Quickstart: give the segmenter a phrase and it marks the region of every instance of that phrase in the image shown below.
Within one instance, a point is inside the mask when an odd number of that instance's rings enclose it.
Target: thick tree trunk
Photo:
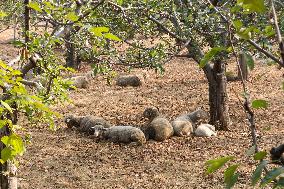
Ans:
[[[226,65],[220,60],[215,60],[213,68],[210,64],[206,64],[203,68],[203,70],[205,74],[208,81],[209,87],[209,92],[210,120],[210,124],[216,125],[216,129],[221,130],[228,130],[229,121],[229,117],[227,105],[227,95],[226,86],[227,82],[225,74],[226,69]],[[189,53],[188,55],[192,58],[199,64],[201,59],[203,55],[200,49],[197,44],[191,43],[187,46],[187,48]]]
[[[65,45],[67,50],[66,53],[66,66],[68,67],[75,68],[75,64],[76,60],[74,59],[76,59],[75,54],[75,50],[74,46],[71,42],[71,37],[69,33],[68,33],[65,38],[66,40],[66,41]]]
[[[225,64],[223,64],[221,60],[216,60],[213,67],[214,80],[209,81],[209,95],[210,115],[210,123],[214,125],[215,125],[218,130],[228,130],[228,126],[230,122],[229,119],[228,109],[227,104],[227,96],[226,85],[227,83],[225,73],[226,67],[225,69]]]
[[[81,61],[80,57],[78,56],[75,50],[75,47],[73,43],[72,42],[71,31],[68,33],[67,33],[65,37],[66,41],[65,45],[67,50],[66,53],[66,66],[69,67],[76,69],[78,69],[78,67]]]

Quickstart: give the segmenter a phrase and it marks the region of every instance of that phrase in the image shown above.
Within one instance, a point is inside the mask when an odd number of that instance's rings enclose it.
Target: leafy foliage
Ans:
[[[263,151],[261,151],[257,153],[254,155],[254,160],[260,160],[264,159],[267,155],[267,152]]]
[[[268,102],[264,100],[260,99],[259,99],[252,101],[252,107],[257,109],[260,108],[267,108],[268,106]]]
[[[280,175],[284,173],[284,167],[278,167],[280,168],[276,168],[268,172],[265,176],[261,181],[261,186],[264,186],[271,182],[275,179]]]
[[[64,43],[69,42],[75,47],[75,51],[80,58],[91,63],[95,74],[106,74],[115,75],[114,69],[118,64],[129,68],[136,67],[148,67],[153,68],[162,73],[164,72],[163,63],[181,52],[186,47],[188,51],[186,56],[194,59],[202,69],[216,58],[221,59],[228,59],[233,46],[236,51],[243,51],[250,70],[254,69],[255,65],[252,55],[262,57],[261,53],[246,42],[252,39],[262,44],[263,48],[277,54],[273,49],[275,32],[270,22],[264,14],[267,9],[263,0],[245,0],[229,1],[221,6],[220,13],[232,19],[232,28],[230,23],[226,23],[219,14],[215,12],[210,4],[195,0],[191,1],[161,1],[155,0],[149,1],[127,0],[101,1],[85,1],[80,5],[75,1],[60,0],[62,1],[34,0],[27,5],[32,9],[32,26],[37,26],[38,22],[47,21],[50,27],[43,32],[28,32],[30,39],[27,45],[19,40],[13,43],[18,47],[25,48],[25,54],[22,58],[23,62],[35,54],[39,54],[38,67],[41,72],[40,76],[45,82],[44,88],[39,91],[28,91],[22,82],[21,73],[8,66],[4,62],[0,62],[0,86],[8,90],[3,94],[10,98],[1,100],[0,111],[4,117],[0,120],[0,127],[8,126],[12,134],[1,139],[7,146],[1,153],[2,162],[13,159],[24,152],[24,143],[21,136],[17,132],[20,127],[16,126],[11,120],[11,114],[20,112],[25,114],[31,122],[46,121],[54,128],[54,118],[59,115],[48,108],[48,105],[63,101],[68,100],[67,91],[71,84],[68,80],[63,79],[62,72],[68,72],[72,70],[63,66],[56,52],[56,47],[64,47]],[[0,18],[3,23],[8,24],[15,19],[22,20],[23,5],[21,1],[16,2],[9,0],[0,5]],[[214,173],[234,158],[231,156],[207,161],[207,173]],[[232,165],[227,168],[224,175],[227,188],[233,187],[238,178],[237,169],[239,165]],[[253,184],[258,183],[265,163],[258,166],[253,176]],[[261,181],[263,185],[269,183],[273,178],[277,177],[282,170],[280,169],[271,173]],[[255,100],[251,103],[253,108],[268,108],[268,103],[263,100]],[[261,152],[254,155],[255,160],[262,160],[265,156],[266,152]],[[125,51],[121,52],[118,48],[124,41]],[[65,35],[58,35],[62,32],[71,36],[67,40]]]
[[[224,173],[224,183],[226,184],[226,188],[228,188],[228,189],[233,187],[237,181],[239,174],[235,174],[236,171],[238,166],[240,165],[237,164],[235,165],[233,165],[227,168]]]
[[[206,162],[207,167],[208,165],[207,172],[208,174],[209,172],[209,174],[214,172],[221,168],[222,167],[229,161],[233,159],[235,157],[229,156],[227,157],[222,157],[217,159],[209,160]]]
[[[23,129],[23,128],[13,123],[11,120],[18,119],[14,117],[15,113],[20,112],[25,114],[30,117],[35,117],[39,120],[45,121],[46,120],[51,124],[49,125],[54,125],[54,117],[59,116],[59,114],[54,112],[44,104],[44,99],[29,93],[28,91],[22,83],[21,72],[15,70],[11,67],[4,63],[5,62],[0,61],[0,67],[1,65],[0,74],[0,85],[2,89],[5,89],[2,97],[0,109],[1,113],[1,128],[8,127],[10,131],[10,135],[1,137],[1,141],[7,146],[1,151],[1,163],[5,163],[8,159],[9,160],[13,161],[16,156],[24,153],[25,149],[24,142],[21,136],[17,133]]]
[[[226,48],[224,47],[216,47],[212,48],[209,52],[208,51],[200,62],[199,67],[202,68],[215,56],[218,54],[216,53],[219,53],[223,51],[226,51]]]
[[[281,175],[284,171],[283,167],[277,168],[274,169],[265,174],[263,178],[261,178],[262,175],[264,171],[265,167],[268,163],[268,161],[264,160],[268,152],[262,151],[259,152],[254,154],[254,160],[260,160],[260,162],[253,173],[251,179],[252,185],[255,186],[260,180],[260,186],[265,186],[270,183]],[[225,169],[224,174],[224,181],[226,188],[232,188],[237,182],[238,176],[240,175],[236,172],[239,165],[240,164],[234,164]],[[235,158],[234,156],[229,156],[225,157],[221,157],[216,159],[206,161],[207,169],[207,173],[211,174],[218,170],[222,168],[231,160]],[[282,181],[280,176],[279,182],[275,184],[275,186],[279,185],[280,186],[282,185]],[[250,150],[256,148],[252,148],[248,151],[252,151]]]
[[[267,161],[261,161],[257,167],[256,168],[253,174],[252,175],[252,185],[255,186],[257,184],[261,177],[261,175],[264,169],[267,164]]]

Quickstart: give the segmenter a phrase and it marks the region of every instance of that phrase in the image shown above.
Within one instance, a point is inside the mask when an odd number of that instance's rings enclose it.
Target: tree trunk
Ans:
[[[230,122],[229,119],[228,109],[227,104],[227,96],[226,85],[227,83],[225,74],[226,66],[221,60],[216,60],[212,69],[214,77],[214,80],[208,80],[209,82],[209,94],[210,116],[210,123],[214,125],[215,125],[218,130],[228,130],[228,126]]]
[[[8,161],[3,164],[0,163],[0,173],[1,171],[0,178],[0,188],[3,189],[16,189],[18,188],[17,177],[17,168],[10,162]],[[10,134],[10,132],[8,126],[6,126],[0,129],[0,138],[1,138]],[[2,151],[5,147],[5,146],[1,141],[0,143],[0,151]]]
[[[9,171],[8,181],[9,185],[8,186],[9,189],[18,189],[18,185],[17,172],[17,167],[13,164],[10,162],[8,162],[8,173]]]
[[[69,67],[76,69],[78,69],[78,67],[81,62],[81,60],[79,56],[77,55],[74,44],[72,43],[72,39],[71,34],[72,36],[72,31],[68,31],[70,32],[66,34],[65,38],[66,42],[65,45],[67,50],[66,53],[66,66]]]
[[[30,0],[24,0],[25,12],[24,10],[25,20],[25,27],[24,34],[26,46],[29,41],[29,36],[28,32],[30,31],[30,8],[28,7],[29,1]]]
[[[3,189],[8,189],[9,183],[7,174],[8,170],[8,164],[7,162],[3,164],[0,163],[0,169],[1,173],[0,178],[0,188]],[[3,138],[1,137],[5,136],[9,135],[9,130],[7,126],[6,126],[0,129],[0,137]],[[2,151],[5,147],[5,146],[1,141],[0,143],[0,150]]]
[[[247,63],[245,58],[245,54],[244,53],[240,53],[239,58],[240,68],[238,65],[238,78],[240,81],[243,77],[244,80],[248,80],[248,70]]]
[[[9,160],[4,163],[5,164],[0,163],[0,189],[15,189],[19,188],[17,186],[17,169]],[[12,114],[2,115],[0,118],[2,120],[6,119],[11,120],[13,125],[16,125],[18,121],[18,112],[16,108],[17,107],[16,104],[14,104],[10,107],[14,109],[13,113]],[[0,129],[0,139],[5,136],[9,136],[11,133],[8,124]],[[4,143],[0,140],[0,153],[6,147]]]
[[[8,161],[3,164],[0,163],[0,189],[17,189],[18,187],[17,188],[16,167],[10,162]],[[28,7],[29,1],[30,0],[24,0],[24,14],[25,22],[24,27],[25,25],[24,35],[26,46],[29,41],[29,34],[28,34],[30,27],[30,8]],[[10,135],[10,131],[8,126],[5,126],[0,129],[0,139],[4,136],[8,136]],[[17,124],[17,111],[13,111],[13,115],[8,115],[7,118],[11,120],[13,124]],[[0,153],[5,148],[5,144],[0,141]],[[2,115],[1,119],[5,118]]]
[[[215,125],[216,129],[221,130],[228,130],[229,121],[229,117],[227,105],[227,95],[226,86],[227,82],[225,74],[226,69],[226,65],[220,60],[215,60],[213,68],[210,64],[206,64],[203,68],[204,74],[205,74],[208,81],[209,87],[209,100],[210,112],[210,124]],[[198,45],[193,43],[190,43],[187,47],[189,55],[192,58],[199,64],[203,55],[203,54]]]
[[[66,38],[65,36],[66,41],[65,45],[67,50],[66,53],[66,66],[68,67],[75,68],[75,64],[76,60],[74,59],[76,59],[75,54],[75,50],[74,46],[71,41],[71,36],[69,32],[67,35],[66,33]]]

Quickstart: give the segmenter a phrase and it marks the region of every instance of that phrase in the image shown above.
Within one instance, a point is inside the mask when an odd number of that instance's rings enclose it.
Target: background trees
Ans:
[[[21,72],[17,72],[14,63],[9,66],[3,63],[3,73],[1,78],[3,91],[3,132],[2,137],[9,137],[21,146],[23,142],[14,129],[20,112],[25,114],[29,118],[35,118],[38,112],[40,120],[46,120],[53,124],[54,113],[45,106],[67,99],[65,91],[71,84],[62,78],[62,72],[71,71],[66,67],[78,68],[80,62],[86,60],[93,64],[95,74],[103,72],[109,72],[118,65],[129,67],[151,67],[163,73],[163,64],[173,57],[178,56],[192,58],[204,72],[208,81],[209,90],[210,122],[223,130],[229,129],[228,108],[226,102],[226,64],[230,58],[235,57],[235,62],[239,62],[238,57],[239,52],[244,52],[249,68],[253,70],[254,64],[252,54],[265,60],[265,56],[282,66],[281,53],[276,47],[277,43],[283,44],[280,36],[278,41],[274,39],[277,32],[274,28],[276,22],[270,22],[271,17],[275,20],[274,13],[268,10],[271,2],[255,1],[197,1],[105,1],[79,1],[24,1],[7,1],[1,5],[3,10],[0,15],[8,26],[13,24],[22,27],[19,34],[21,40],[25,36],[25,41],[17,40],[12,43],[21,48]],[[32,70],[34,75],[39,75],[47,80],[44,88],[37,87],[36,91],[26,91],[24,85],[31,84],[26,74]],[[13,142],[5,142],[5,138],[1,141],[5,144],[2,161],[11,160],[23,151],[13,152]],[[249,96],[244,81],[245,106],[253,131],[255,129]],[[281,2],[275,2],[277,14],[283,18],[283,6]],[[251,104],[255,107],[267,107],[267,102],[259,100]],[[36,100],[36,104],[19,101],[18,97]],[[126,50],[121,52],[117,46],[127,44]],[[16,83],[12,82],[16,78],[18,79]],[[270,18],[266,16],[269,11]],[[34,87],[38,84],[33,82]],[[26,17],[22,17],[25,12]]]

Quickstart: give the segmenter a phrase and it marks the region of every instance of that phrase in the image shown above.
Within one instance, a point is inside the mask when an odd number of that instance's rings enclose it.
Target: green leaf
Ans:
[[[256,109],[263,108],[267,108],[268,106],[268,102],[264,100],[258,99],[259,100],[254,100],[252,103],[252,107]]]
[[[40,9],[40,5],[36,2],[31,2],[28,4],[28,8],[29,7],[35,10],[35,11],[42,12],[43,12],[41,8]]]
[[[0,61],[0,67],[5,68],[3,69],[8,69],[9,66],[4,62],[1,60]],[[2,71],[2,70],[1,69],[1,71]]]
[[[226,185],[226,188],[229,189],[233,187],[237,181],[239,174],[235,174],[235,172],[237,168],[240,165],[236,164],[234,165],[233,165],[227,168],[224,173],[224,181]]]
[[[254,155],[254,160],[262,160],[266,157],[267,153],[268,152],[262,151],[259,152]]]
[[[23,141],[21,137],[14,134],[13,134],[9,136],[3,136],[1,139],[1,141],[7,146],[5,147],[9,147],[10,150],[12,155],[14,156],[18,155],[22,155],[24,153],[25,149]]]
[[[162,76],[165,72],[165,69],[162,64],[156,64],[155,68],[157,72],[159,72]]]
[[[231,8],[231,12],[234,13],[239,13],[241,10],[241,6],[240,6],[237,4]]]
[[[264,168],[267,164],[267,161],[261,161],[257,167],[256,168],[252,175],[252,185],[255,186],[257,182],[258,182],[261,177],[262,172]]]
[[[241,38],[247,40],[251,38],[252,32],[253,32],[257,29],[255,27],[251,26],[248,28],[243,27],[238,30],[237,31],[237,35]]]
[[[246,62],[249,69],[252,70],[254,69],[254,62],[253,58],[250,54],[244,53],[244,57]]]
[[[116,41],[120,41],[122,40],[115,35],[111,33],[105,33],[103,36],[108,39]]]
[[[55,6],[53,6],[50,2],[44,1],[43,3],[45,4],[46,8],[48,8],[52,10],[56,9],[55,8]]]
[[[234,20],[233,22],[233,26],[238,30],[240,30],[242,28],[243,24],[240,20]]]
[[[5,102],[1,100],[1,105],[2,105],[11,113],[13,113],[12,109],[9,104],[8,104]]]
[[[264,0],[238,0],[237,3],[243,7],[244,11],[248,12],[249,13],[256,12],[261,13],[265,12],[266,8],[264,2]]]
[[[13,150],[12,151],[13,155],[22,155],[24,153],[25,149],[23,141],[21,137],[14,134],[12,134],[9,138],[8,144],[11,145]]]
[[[9,137],[8,136],[4,136],[1,138],[1,142],[5,145],[9,144],[8,143]]]
[[[19,40],[15,40],[10,43],[12,44],[16,47],[23,47],[24,46],[24,42],[23,42]]]
[[[102,37],[103,36],[102,32],[103,33],[109,32],[109,28],[107,27],[92,27],[88,29],[90,30],[89,31],[95,35],[95,36]]]
[[[70,12],[66,15],[66,19],[70,21],[74,22],[78,21],[79,17],[77,16],[75,12]]]
[[[7,13],[3,12],[5,11],[0,11],[0,18],[4,18],[4,17],[8,16]]]
[[[10,120],[0,120],[0,129],[5,126],[11,126],[12,125],[12,121]]]
[[[256,151],[255,145],[251,146],[246,152],[246,155],[251,156],[254,154],[255,154],[255,149]]]
[[[272,181],[276,178],[281,174],[284,173],[284,167],[278,167],[280,168],[276,168],[268,172],[262,180],[261,182],[261,186],[265,186],[266,185]]]
[[[228,50],[224,47],[216,47],[212,48],[209,52],[207,52],[200,62],[199,67],[202,68],[217,54],[223,51],[224,51]]]
[[[123,0],[117,0],[117,4],[121,6],[123,4]]]
[[[1,163],[5,163],[6,161],[13,158],[11,149],[7,147],[5,147],[1,152]]]
[[[207,167],[208,166],[207,170],[207,174],[210,174],[221,168],[225,163],[235,158],[232,156],[228,156],[226,157],[222,157],[217,159],[209,160],[206,162]]]
[[[244,0],[244,4],[248,6],[251,12],[252,11],[262,13],[264,12],[266,8],[264,2],[264,0]]]
[[[19,70],[14,70],[10,73],[14,76],[19,75],[22,75],[22,72]],[[22,79],[23,78],[20,78],[20,82]]]
[[[266,26],[263,33],[266,37],[270,37],[274,36],[276,32],[275,31],[273,27],[271,26],[273,25],[269,25],[267,26]]]
[[[277,183],[274,188],[284,188],[284,177],[280,176]]]

